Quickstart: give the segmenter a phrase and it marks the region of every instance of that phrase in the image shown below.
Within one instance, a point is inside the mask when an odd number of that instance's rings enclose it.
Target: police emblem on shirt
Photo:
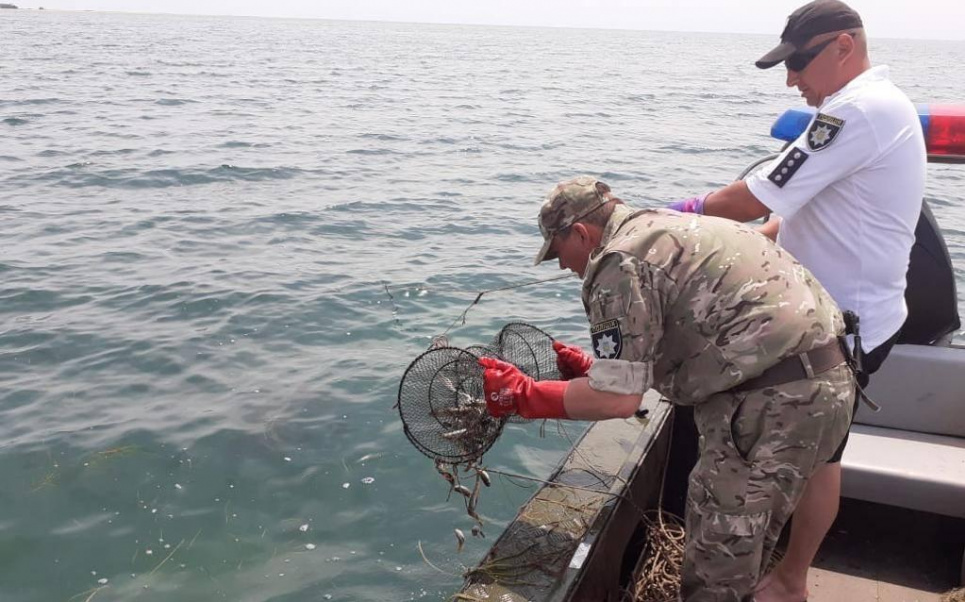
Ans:
[[[781,188],[787,183],[800,168],[809,157],[807,153],[797,147],[791,147],[778,164],[767,177],[774,184]]]
[[[622,335],[618,320],[613,319],[594,324],[591,328],[591,343],[594,351],[597,358],[604,359],[614,359],[619,357],[622,350]]]
[[[812,122],[806,134],[806,140],[808,148],[813,151],[818,151],[823,149],[830,145],[844,126],[845,121],[819,112]]]

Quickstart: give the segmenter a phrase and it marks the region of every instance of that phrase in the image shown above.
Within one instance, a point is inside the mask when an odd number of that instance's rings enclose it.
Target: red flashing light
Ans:
[[[965,158],[965,106],[957,105],[934,105],[929,105],[929,124],[926,134],[926,146],[929,156]]]

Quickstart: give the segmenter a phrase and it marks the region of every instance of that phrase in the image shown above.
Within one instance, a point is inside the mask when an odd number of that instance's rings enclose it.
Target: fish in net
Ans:
[[[493,417],[487,411],[483,393],[483,369],[478,363],[478,357],[468,351],[453,347],[439,347],[425,352],[415,359],[407,369],[400,384],[398,399],[398,408],[406,436],[415,447],[430,458],[452,464],[457,464],[475,460],[488,450],[501,432],[505,420]]]

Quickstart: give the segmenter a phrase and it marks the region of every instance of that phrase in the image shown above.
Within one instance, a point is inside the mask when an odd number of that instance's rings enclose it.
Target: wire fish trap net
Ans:
[[[506,324],[496,336],[490,346],[498,358],[513,364],[526,374],[537,380],[559,380],[561,376],[556,362],[556,353],[552,346],[554,339],[544,331],[528,324],[519,322]],[[508,422],[523,423],[531,421],[516,415],[508,417]]]
[[[509,323],[502,328],[491,345],[503,359],[515,365],[522,371],[536,380],[560,380],[561,376],[557,363],[557,355],[553,347],[554,338],[537,327],[524,323]]]
[[[525,323],[510,323],[502,328],[491,344],[470,346],[466,349],[448,346],[449,342],[446,337],[435,337],[432,348],[419,356],[410,364],[401,380],[397,403],[406,436],[413,445],[428,457],[450,464],[469,463],[481,457],[492,446],[508,419],[493,417],[487,411],[483,389],[483,369],[478,363],[479,357],[493,357],[511,363],[536,380],[560,379],[551,335]],[[509,419],[515,422],[527,422],[515,416]]]
[[[398,407],[406,436],[415,447],[430,458],[454,464],[471,461],[479,457],[489,449],[500,433],[505,421],[491,416],[487,411],[483,393],[483,368],[479,365],[477,356],[467,351],[453,347],[441,347],[424,352],[410,364],[401,381],[398,400]]]

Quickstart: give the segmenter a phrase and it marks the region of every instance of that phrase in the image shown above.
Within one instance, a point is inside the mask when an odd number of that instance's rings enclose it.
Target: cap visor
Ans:
[[[545,240],[544,243],[535,258],[534,265],[538,265],[542,262],[548,259],[552,259],[554,257],[548,257],[549,252],[552,245],[553,239],[552,235],[550,238]]]
[[[789,42],[783,42],[759,59],[755,64],[759,69],[768,69],[782,62],[797,50],[795,46]]]

